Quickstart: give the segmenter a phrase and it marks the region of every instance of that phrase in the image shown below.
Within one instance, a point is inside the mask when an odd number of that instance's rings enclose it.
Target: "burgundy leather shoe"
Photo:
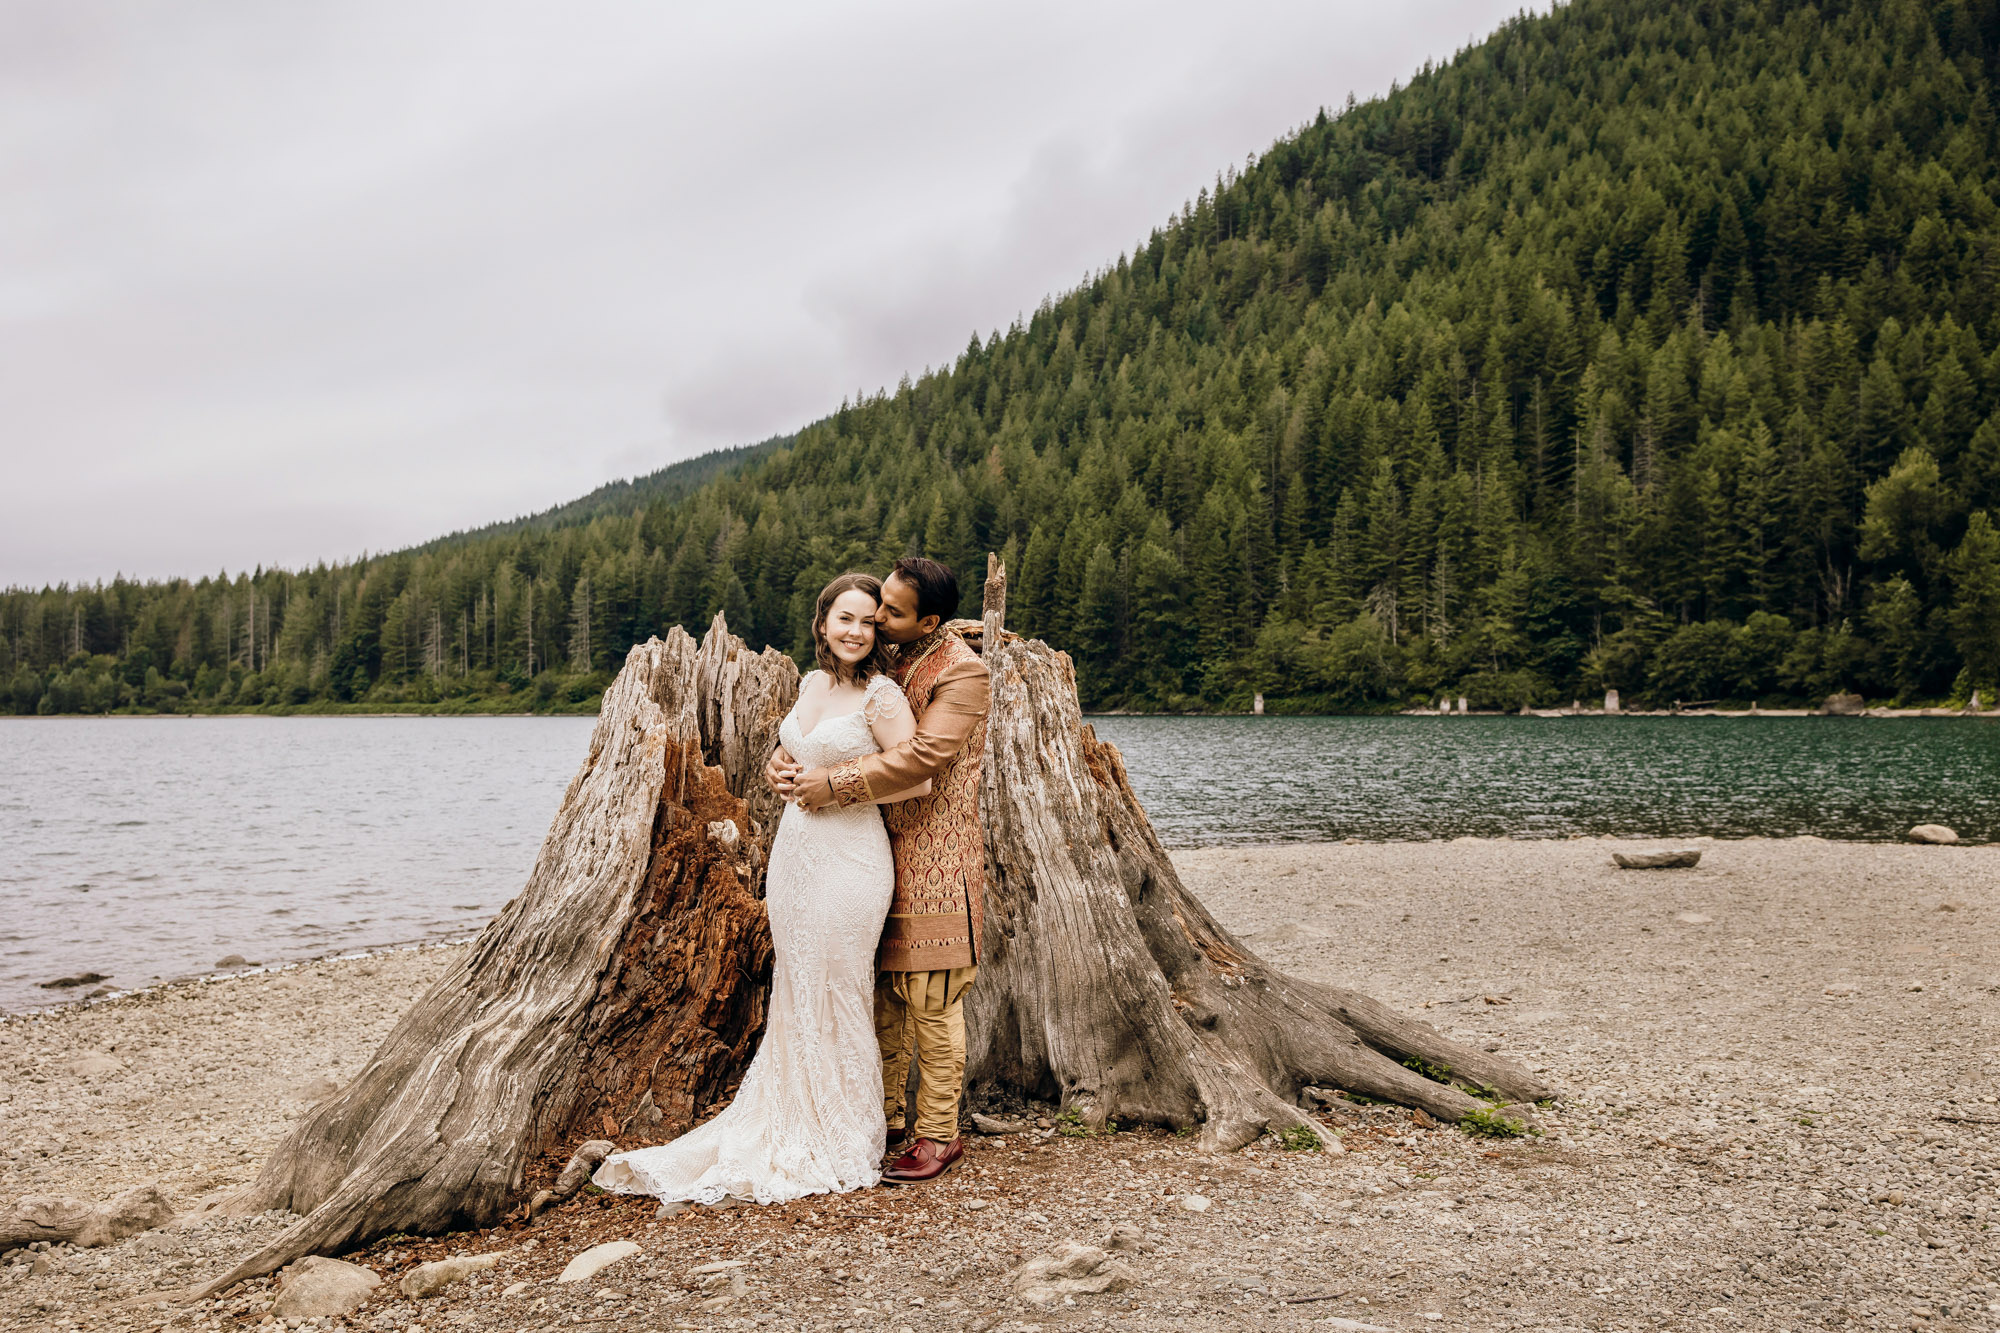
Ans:
[[[964,1155],[962,1139],[955,1138],[946,1145],[924,1137],[915,1140],[907,1152],[890,1165],[883,1173],[882,1179],[884,1184],[903,1185],[927,1182],[941,1176]]]

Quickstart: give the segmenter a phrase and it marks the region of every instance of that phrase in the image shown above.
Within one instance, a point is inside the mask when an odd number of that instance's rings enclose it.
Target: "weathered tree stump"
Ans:
[[[1275,971],[1221,926],[1180,881],[1131,789],[1120,754],[1082,721],[1070,659],[1044,645],[1008,637],[984,652],[992,672],[993,700],[981,806],[989,859],[986,936],[978,982],[968,991],[968,1084],[1023,1089],[1062,1103],[1089,1124],[1115,1120],[1197,1128],[1206,1148],[1238,1148],[1268,1131],[1315,1124],[1297,1106],[1307,1085],[1339,1088],[1415,1107],[1452,1122],[1489,1105],[1455,1085],[1499,1092],[1511,1101],[1540,1100],[1552,1091],[1520,1065],[1457,1042],[1360,994],[1295,979]],[[1403,1061],[1447,1075],[1450,1083],[1427,1077]]]
[[[723,1104],[748,1062],[761,1029],[772,945],[761,899],[764,864],[780,804],[760,775],[800,679],[792,661],[771,649],[752,654],[717,617],[699,649],[681,629],[633,649],[605,699],[582,770],[570,783],[526,887],[403,1019],[355,1081],[309,1111],[232,1206],[244,1212],[288,1207],[303,1219],[204,1289],[204,1296],[312,1253],[335,1254],[386,1235],[484,1226],[529,1213],[529,1176],[589,1139],[630,1147],[672,1138]],[[1216,922],[1180,882],[1131,790],[1119,755],[1082,721],[1069,657],[1003,631],[1005,577],[990,563],[985,622],[958,622],[992,667],[993,699],[982,800],[990,875],[980,979],[968,994],[969,1083],[1057,1099],[1084,1119],[1195,1128],[1204,1147],[1236,1148],[1268,1130],[1314,1125],[1296,1103],[1306,1085],[1337,1086],[1455,1120],[1486,1103],[1400,1063],[1406,1059],[1463,1084],[1533,1100],[1549,1090],[1516,1064],[1460,1045],[1359,995],[1275,973]]]
[[[760,888],[776,796],[762,788],[761,765],[797,692],[798,670],[782,653],[751,654],[718,620],[700,648],[680,629],[635,648],[605,697],[583,767],[569,785],[525,888],[400,1022],[357,1078],[307,1113],[230,1208],[244,1213],[286,1207],[304,1218],[203,1290],[212,1293],[310,1254],[336,1254],[393,1232],[427,1233],[492,1224],[523,1203],[531,1166],[589,1139],[671,1139],[724,1101],[750,1059],[760,1032],[772,949]]]

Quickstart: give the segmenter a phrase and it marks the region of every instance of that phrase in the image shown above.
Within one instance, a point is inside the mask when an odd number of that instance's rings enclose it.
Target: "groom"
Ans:
[[[919,1080],[913,1138],[882,1174],[886,1184],[914,1184],[939,1177],[964,1155],[957,1122],[966,1056],[962,995],[975,978],[985,861],[977,801],[990,695],[987,666],[945,621],[959,606],[958,581],[945,565],[927,558],[899,559],[883,583],[877,637],[899,647],[891,674],[904,691],[917,723],[913,738],[889,750],[802,773],[782,746],[772,755],[766,774],[780,795],[810,809],[861,803],[933,780],[930,795],[883,807],[894,859],[896,886],[878,957],[876,1019],[884,1069],[885,1109],[894,1143],[905,1125],[905,1089],[913,1047]]]

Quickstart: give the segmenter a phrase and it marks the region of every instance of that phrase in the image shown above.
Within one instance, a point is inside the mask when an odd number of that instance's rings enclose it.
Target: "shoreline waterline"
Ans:
[[[159,727],[30,727],[1,732],[11,762],[0,775],[0,896],[11,908],[0,928],[0,1009],[21,1012],[72,1003],[97,984],[121,991],[214,971],[215,959],[299,960],[390,943],[460,938],[486,921],[526,883],[556,808],[585,755],[596,721],[577,717],[535,726],[382,718],[347,727],[268,718],[229,726],[197,719]],[[1542,842],[1578,835],[1645,840],[1813,836],[1859,845],[1898,841],[1915,824],[1946,824],[1969,844],[2000,842],[2000,728],[1947,726],[1846,727],[1804,717],[1694,726],[1638,716],[1605,726],[1472,716],[1442,725],[1413,717],[1095,717],[1091,725],[1121,752],[1135,793],[1167,848],[1338,843],[1441,845],[1459,837]],[[93,973],[101,979],[58,996],[44,982]]]
[[[1780,839],[1760,837],[1719,838],[1708,835],[1649,837],[1571,834],[1407,839],[1345,839],[1337,841],[1280,841],[1255,845],[1220,843],[1173,848],[1174,858],[1199,860],[1211,854],[1218,856],[1294,853],[1312,848],[1402,849],[1424,846],[1462,849],[1483,844],[1493,851],[1525,845],[1604,844],[1605,854],[1674,848],[1724,849],[1737,845],[1784,844],[1867,847],[1900,846],[1942,856],[1986,850],[1991,844],[1964,842],[1945,846],[1886,839],[1835,839],[1809,834]],[[129,988],[107,988],[104,993],[53,1000],[43,1005],[11,1009],[0,1007],[0,1022],[37,1020],[72,1010],[89,1008],[179,987],[221,985],[286,973],[317,964],[355,962],[423,951],[461,947],[475,942],[491,920],[472,933],[446,932],[387,944],[352,947],[246,965],[237,969],[203,969]],[[1657,873],[1663,883],[1671,882],[1671,872],[1630,871],[1642,880]]]

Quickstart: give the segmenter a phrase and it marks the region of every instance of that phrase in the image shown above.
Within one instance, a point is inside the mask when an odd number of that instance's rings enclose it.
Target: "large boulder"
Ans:
[[[1864,711],[1864,702],[1860,694],[1846,693],[1836,693],[1826,697],[1820,710],[1822,715],[1831,716],[1860,716]]]
[[[1957,843],[1960,839],[1955,830],[1943,825],[1927,823],[1915,825],[1905,835],[1912,841],[1925,844],[1948,845]]]
[[[286,1270],[280,1278],[280,1289],[269,1311],[274,1318],[305,1318],[346,1316],[360,1308],[381,1281],[380,1276],[368,1268],[341,1260],[320,1256],[307,1256]]]

